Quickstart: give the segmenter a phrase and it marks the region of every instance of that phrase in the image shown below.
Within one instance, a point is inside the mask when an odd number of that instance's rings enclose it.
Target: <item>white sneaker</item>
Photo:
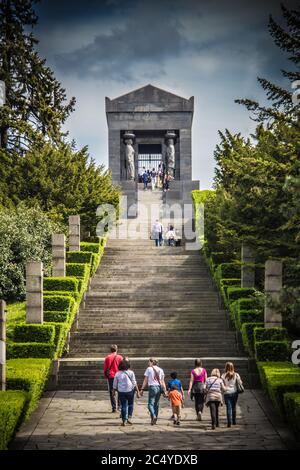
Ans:
[[[198,421],[202,421],[202,413],[200,412],[198,412],[197,419]]]

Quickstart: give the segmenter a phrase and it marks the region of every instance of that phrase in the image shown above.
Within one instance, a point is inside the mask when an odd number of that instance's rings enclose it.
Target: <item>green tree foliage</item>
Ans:
[[[37,207],[27,208],[25,204],[21,203],[15,210],[9,209],[0,209],[0,298],[7,300],[18,299],[23,299],[25,294],[25,271],[26,261],[43,261],[45,272],[50,274],[51,261],[52,257],[51,240],[51,236],[52,232],[61,233],[67,229],[61,224],[51,221],[48,216]]]
[[[294,10],[289,10],[282,4],[282,13],[286,24],[285,28],[279,24],[271,17],[269,21],[269,31],[274,40],[275,44],[283,51],[289,54],[288,58],[294,65],[293,70],[289,71],[281,70],[282,75],[289,80],[290,86],[288,90],[277,85],[264,78],[258,77],[258,81],[265,91],[267,95],[268,100],[271,101],[271,106],[261,106],[258,102],[248,99],[236,100],[237,103],[244,105],[253,113],[256,121],[264,121],[283,120],[296,123],[298,124],[299,118],[299,100],[297,104],[292,98],[293,92],[292,83],[300,80],[300,72],[299,68],[300,60],[300,37],[299,33],[300,21],[300,9]]]
[[[35,0],[1,0],[0,5],[0,79],[6,83],[6,106],[0,108],[0,124],[1,146],[12,151],[18,150],[25,151],[30,143],[46,139],[56,143],[61,141],[63,134],[60,128],[74,108],[75,98],[67,102],[66,93],[54,76],[50,68],[46,66],[45,60],[40,58],[35,48],[38,42],[31,31],[38,21],[33,8]]]
[[[287,52],[295,70],[282,72],[291,84],[289,90],[285,90],[262,78],[258,79],[266,92],[270,107],[262,106],[257,102],[249,100],[237,100],[254,113],[254,119],[259,122],[252,139],[246,139],[240,134],[233,134],[228,130],[220,134],[220,142],[215,151],[216,165],[214,187],[215,191],[214,198],[207,202],[205,209],[206,217],[206,239],[208,252],[222,252],[226,255],[240,251],[241,243],[245,242],[255,248],[257,255],[256,261],[260,263],[271,257],[281,258],[295,266],[299,266],[300,218],[300,162],[299,104],[294,100],[292,82],[300,78],[299,66],[300,52],[300,10],[289,11],[283,5],[282,9],[286,28],[279,25],[270,17],[269,29],[276,43],[283,51]],[[289,323],[299,328],[299,270],[294,270],[296,274],[291,274],[285,282],[285,287],[282,292],[279,308]]]
[[[21,200],[26,200],[28,204],[38,203],[43,210],[55,216],[60,217],[66,222],[68,215],[79,213],[81,217],[81,223],[87,230],[94,234],[96,225],[96,208],[103,203],[109,203],[118,208],[119,198],[119,189],[113,185],[110,172],[104,171],[104,167],[95,165],[94,160],[90,158],[86,147],[77,151],[73,145],[64,143],[55,148],[47,142],[42,148],[38,147],[30,149],[20,161],[17,173],[22,175],[19,185],[16,189],[16,195]]]

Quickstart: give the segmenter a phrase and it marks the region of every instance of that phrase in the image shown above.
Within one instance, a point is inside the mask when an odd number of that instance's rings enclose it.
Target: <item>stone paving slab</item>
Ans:
[[[135,401],[133,426],[120,427],[119,413],[114,414],[110,412],[109,400],[106,392],[83,392],[61,391],[45,393],[37,409],[32,415],[28,423],[22,426],[10,449],[40,450],[85,449],[103,450],[128,449],[158,450],[241,449],[281,450],[296,447],[294,438],[286,427],[275,414],[262,392],[247,390],[239,398],[237,413],[237,425],[228,429],[226,423],[225,406],[221,407],[220,429],[211,430],[209,409],[205,408],[202,422],[196,421],[192,402],[188,398],[183,409],[181,426],[174,426],[170,418],[171,412],[168,400],[161,398],[161,409],[157,426],[151,426],[147,405],[147,394]]]

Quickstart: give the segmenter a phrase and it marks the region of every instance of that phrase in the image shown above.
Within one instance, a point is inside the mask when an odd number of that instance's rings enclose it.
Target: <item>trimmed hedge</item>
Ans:
[[[246,350],[250,355],[254,355],[255,350],[254,345],[254,330],[258,327],[263,327],[265,323],[250,322],[252,323],[245,323],[243,324],[241,329],[242,337],[242,341],[244,346]]]
[[[286,341],[273,341],[267,340],[269,341],[255,341],[255,353],[257,361],[262,361],[266,362],[271,361],[286,361],[289,359],[290,353],[289,343]]]
[[[78,286],[78,281],[79,280],[74,277],[45,277],[43,281],[43,286],[45,291],[62,291],[67,292],[65,291],[77,292],[79,291]]]
[[[222,263],[216,268],[214,277],[218,285],[220,283],[221,279],[230,279],[237,278],[241,279],[241,268],[240,264],[234,263]]]
[[[81,278],[88,281],[90,271],[90,267],[89,264],[71,263],[67,263],[66,266],[66,275],[74,277]]]
[[[3,392],[0,392],[0,450],[6,450],[8,444],[13,437],[20,423],[28,397],[27,393],[23,391],[7,391]]]
[[[295,393],[285,393],[283,398],[284,402],[284,407],[287,421],[289,422],[294,431],[296,435],[296,436],[300,438],[300,393],[293,392]]]
[[[85,252],[89,252],[93,253],[100,254],[102,250],[102,247],[100,243],[82,242],[80,244],[80,251]]]
[[[268,393],[274,406],[283,417],[285,415],[284,410],[284,394],[290,392],[300,392],[300,368],[288,362],[259,362],[257,363],[261,381],[263,387]]]
[[[285,340],[288,338],[288,334],[286,328],[275,327],[271,328],[261,328],[257,327],[254,331],[254,337],[255,341],[280,341]]]
[[[17,324],[14,328],[13,337],[13,341],[21,343],[29,342],[34,343],[53,343],[55,335],[55,330],[52,325],[36,324]]]
[[[223,295],[227,300],[227,291],[229,287],[239,287],[241,282],[241,280],[237,278],[233,278],[231,279],[221,279],[220,282],[220,288]]]
[[[249,297],[255,293],[256,291],[256,289],[255,288],[229,287],[227,291],[227,293],[229,304],[230,304],[235,301],[244,298]]]
[[[69,295],[57,295],[55,292],[55,295],[45,295],[44,297],[44,301],[43,303],[45,312],[46,311],[66,311],[70,312],[74,307],[75,303],[75,300]]]
[[[66,291],[44,291],[44,296],[68,296],[73,298],[75,302],[79,302],[81,293],[78,292]]]
[[[242,310],[238,309],[237,315],[236,318],[236,322],[239,329],[241,329],[243,324],[246,323],[262,322],[264,319],[263,313],[261,311],[257,310]]]
[[[53,359],[55,356],[56,348],[54,343],[49,343],[27,342],[23,343],[7,342],[7,353],[8,359],[29,358],[49,358]]]
[[[66,257],[67,263],[86,264],[88,264],[90,267],[92,263],[92,253],[90,252],[78,251],[72,252],[70,251],[66,253]]]
[[[44,321],[47,322],[60,322],[58,323],[64,322],[68,322],[70,316],[69,312],[65,311],[44,311]]]
[[[24,416],[26,420],[36,407],[38,405],[38,401],[43,391],[48,376],[51,363],[51,359],[11,359],[7,361],[7,387],[11,390],[22,390],[28,392],[28,400]]]

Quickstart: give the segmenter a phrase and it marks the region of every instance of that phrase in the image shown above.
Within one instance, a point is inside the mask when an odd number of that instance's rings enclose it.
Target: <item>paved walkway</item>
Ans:
[[[246,390],[244,394],[240,396],[238,410],[238,426],[226,428],[225,407],[221,408],[220,428],[214,431],[211,430],[208,407],[204,410],[203,422],[196,421],[192,402],[188,399],[182,414],[182,422],[180,427],[175,427],[170,419],[170,410],[168,401],[161,397],[161,412],[157,426],[151,426],[147,408],[147,395],[136,401],[133,426],[120,427],[119,414],[111,415],[106,392],[72,392],[68,391],[46,392],[40,403],[39,408],[33,413],[28,423],[22,426],[12,445],[12,449],[42,449],[53,450],[69,449],[125,450],[129,449],[158,450],[191,450],[206,449],[210,450],[225,449],[286,449],[293,446],[293,438],[285,426],[274,416],[274,412],[261,391]]]

